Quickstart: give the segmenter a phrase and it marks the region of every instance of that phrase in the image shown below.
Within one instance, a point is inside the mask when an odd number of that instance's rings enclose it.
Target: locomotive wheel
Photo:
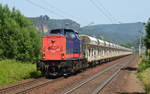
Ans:
[[[72,68],[72,73],[75,73],[76,72],[76,68],[74,64]]]
[[[41,74],[43,76],[45,76],[45,71],[42,71]]]

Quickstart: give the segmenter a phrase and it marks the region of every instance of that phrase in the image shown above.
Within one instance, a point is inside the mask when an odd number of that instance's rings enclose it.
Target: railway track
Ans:
[[[38,88],[42,86],[44,86],[54,81],[52,80],[51,80],[43,78],[37,78],[39,79],[35,79],[31,81],[24,83],[19,84],[12,86],[6,88],[0,89],[0,94],[19,94],[26,93],[36,88]]]
[[[86,80],[82,82],[77,85],[72,87],[62,94],[97,94],[97,92],[98,92],[105,87],[107,83],[120,72],[121,68],[122,68],[134,57],[131,57],[130,60],[126,61],[127,63],[122,62],[118,63],[117,63],[106,69],[93,76]],[[49,84],[57,81],[61,79],[63,79],[63,77],[56,79],[51,80],[53,79],[51,79],[39,78],[28,82],[19,84],[12,86],[6,88],[0,89],[0,94],[23,94],[31,92],[31,91],[45,86]],[[94,90],[90,90],[93,91],[89,93],[89,90],[88,93],[85,93],[86,87],[93,88],[97,88]],[[101,85],[99,86],[96,85],[97,87],[93,87],[91,86],[95,86],[94,84],[97,81],[98,80],[102,83],[98,83],[98,85]],[[90,83],[91,85],[87,84]],[[111,76],[111,77],[108,76],[112,75]],[[113,72],[113,76],[112,74]],[[104,81],[105,79],[105,83]],[[91,84],[92,82],[93,84]],[[81,92],[82,91],[84,92]]]
[[[63,94],[99,94],[102,89],[115,77],[116,77],[119,72],[120,72],[122,68],[126,67],[128,64],[129,63],[133,60],[134,56],[131,56],[130,59],[126,60],[126,61],[115,64],[108,68],[98,73],[84,81],[83,81],[80,83],[74,86],[73,86],[64,92]]]

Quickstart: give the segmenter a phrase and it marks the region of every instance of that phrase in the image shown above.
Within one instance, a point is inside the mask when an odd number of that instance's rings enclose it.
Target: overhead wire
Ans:
[[[66,14],[72,17],[73,17],[73,16],[69,14],[58,8],[49,3],[47,0],[40,0],[43,2],[49,6],[47,7],[50,7],[57,10],[58,11],[64,14]]]
[[[104,8],[104,5],[100,2],[102,1],[98,0],[97,1],[100,5],[105,11],[105,13],[106,11],[108,15],[115,21],[120,24],[120,21],[119,21],[112,15],[108,9],[107,10],[105,6]]]
[[[65,19],[69,19],[74,20],[75,18],[75,21],[80,22],[76,19],[78,18],[74,16],[69,14],[58,8],[49,3],[47,0],[40,0],[44,3],[47,4],[45,8],[45,5],[44,7],[40,4],[38,4],[34,2],[31,0],[26,0],[26,1],[34,6],[35,6],[42,9],[47,12],[54,14],[57,16],[61,17]],[[50,9],[50,7],[56,10],[57,10],[57,11],[54,11]],[[87,20],[81,19],[85,21],[83,22],[87,22]],[[58,11],[59,11],[60,12],[56,12]],[[49,7],[48,8],[48,6],[49,6]]]
[[[113,24],[114,23],[112,18],[107,15],[96,3],[92,0],[89,0],[91,3],[92,4],[96,7],[94,8],[97,8],[99,12],[99,13],[101,17],[101,12],[103,15],[104,16]]]
[[[65,11],[54,6],[46,0],[40,0],[43,2],[49,6],[47,7],[50,7],[54,9],[60,13],[61,13],[67,18],[72,19],[76,19],[78,21],[79,18],[74,16],[67,12],[65,12]],[[82,19],[83,20],[84,20],[85,23],[86,21],[86,20]]]
[[[27,2],[31,4],[44,10],[45,11],[50,12],[48,13],[52,13],[60,17],[65,18],[65,16],[59,14],[49,9],[42,6],[38,4],[33,2],[34,1],[28,0],[26,0]]]

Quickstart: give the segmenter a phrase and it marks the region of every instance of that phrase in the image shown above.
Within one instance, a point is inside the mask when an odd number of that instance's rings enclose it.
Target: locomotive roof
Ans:
[[[60,29],[52,29],[51,31],[55,30],[59,30],[70,31],[77,33],[78,33],[78,32],[72,29],[68,29],[62,28]]]

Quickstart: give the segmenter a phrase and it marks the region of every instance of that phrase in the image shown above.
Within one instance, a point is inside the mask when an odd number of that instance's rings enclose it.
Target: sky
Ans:
[[[150,17],[150,0],[0,0],[0,2],[2,5],[9,4],[7,5],[11,8],[14,7],[19,10],[21,11],[21,13],[28,17],[37,17],[41,15],[47,15],[52,19],[71,19],[77,22],[82,26],[84,26],[96,24],[112,24],[126,23],[143,22],[147,22],[149,17]]]

